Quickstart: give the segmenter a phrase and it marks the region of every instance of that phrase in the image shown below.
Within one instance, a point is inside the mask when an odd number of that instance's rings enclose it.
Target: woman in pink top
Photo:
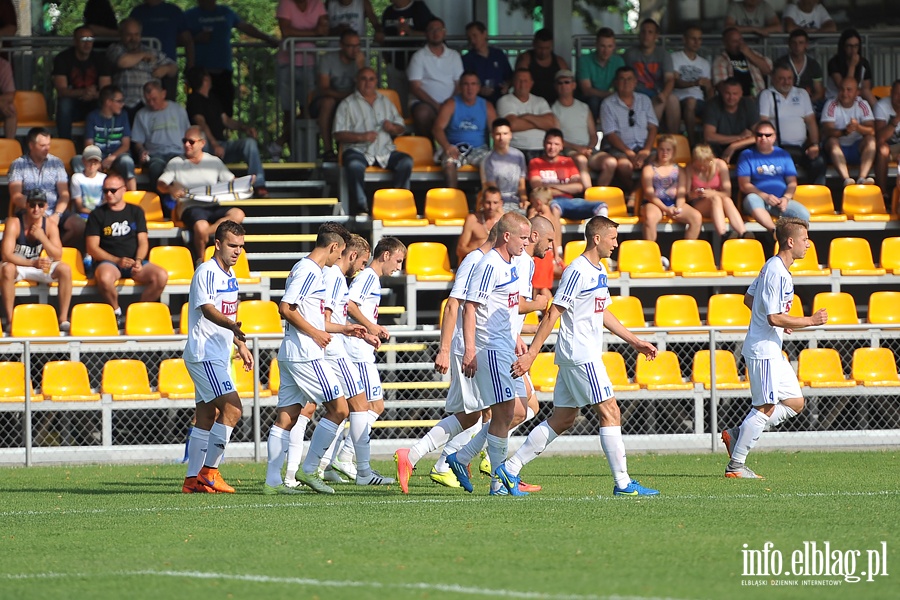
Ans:
[[[658,137],[656,156],[651,162],[643,167],[641,182],[643,193],[643,203],[641,207],[644,240],[657,241],[657,225],[664,217],[686,225],[685,239],[698,239],[702,223],[702,217],[696,210],[686,203],[685,195],[686,189],[686,180],[685,173],[674,160],[676,145],[675,140],[671,135],[665,134]]]
[[[754,235],[747,231],[742,218],[731,197],[732,190],[728,165],[721,159],[715,157],[710,147],[705,144],[699,144],[693,149],[692,162],[687,168],[690,191],[688,195],[690,204],[705,217],[711,219],[718,234],[726,239],[732,239],[741,237],[752,239]],[[726,216],[731,224],[731,231],[727,233]]]

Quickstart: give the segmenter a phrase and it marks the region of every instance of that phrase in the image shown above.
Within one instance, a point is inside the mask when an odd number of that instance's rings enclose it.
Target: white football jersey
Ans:
[[[323,269],[313,260],[303,257],[294,265],[286,282],[286,290],[280,301],[295,307],[301,317],[316,329],[324,331],[325,288],[324,284]],[[285,325],[285,334],[278,352],[278,359],[293,362],[306,362],[324,358],[324,350],[308,335],[302,332],[286,320]]]
[[[482,259],[470,274],[466,300],[477,304],[475,334],[476,351],[487,349],[514,352],[516,339],[519,332],[514,330],[519,303],[520,285],[518,270],[514,262],[507,262],[496,249],[492,249]]]
[[[338,265],[324,268],[325,304],[325,308],[331,310],[331,322],[338,325],[344,325],[347,321],[347,305],[349,293],[345,275]],[[347,358],[345,343],[346,337],[341,334],[332,334],[332,338],[325,350],[325,357],[329,359]]]
[[[184,360],[188,362],[220,361],[227,365],[231,360],[234,335],[233,331],[218,326],[204,317],[201,311],[201,306],[210,304],[233,322],[236,318],[239,287],[233,269],[225,272],[213,258],[199,265],[194,274],[191,283],[189,294],[188,325],[188,336],[183,355]]]
[[[532,281],[535,268],[534,259],[526,251],[520,255],[513,258],[512,262],[516,267],[519,277],[520,289],[519,287],[520,297],[531,301],[533,294],[533,290]],[[517,312],[514,316],[514,321],[513,330],[516,336],[520,334],[525,321],[526,315]]]
[[[768,260],[757,277],[748,288],[748,292],[753,298],[750,326],[743,345],[742,354],[745,358],[778,358],[781,354],[783,338],[783,328],[770,325],[768,321],[768,315],[786,313],[790,311],[794,295],[794,288],[792,278],[780,257],[774,256]]]
[[[562,313],[556,347],[555,364],[569,366],[602,362],[603,315],[610,300],[606,267],[602,263],[598,266],[594,265],[582,254],[574,260],[563,272],[553,303],[566,310]]]
[[[348,301],[355,302],[360,308],[363,315],[373,323],[377,323],[381,294],[380,278],[371,267],[367,267],[356,276],[351,283],[349,289]],[[364,340],[357,338],[345,338],[345,346],[350,359],[355,362],[375,363],[375,349]],[[350,317],[350,323],[355,321]]]
[[[449,295],[451,297],[459,300],[459,307],[455,329],[451,341],[451,353],[461,356],[464,354],[464,343],[462,326],[463,322],[463,308],[466,297],[466,291],[471,273],[484,256],[484,252],[479,248],[469,253],[458,266],[455,276],[455,280]]]

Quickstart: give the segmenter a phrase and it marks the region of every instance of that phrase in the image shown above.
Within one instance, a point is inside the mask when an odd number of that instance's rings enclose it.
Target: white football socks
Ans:
[[[629,485],[631,479],[627,471],[627,464],[624,444],[621,433],[621,426],[611,426],[607,427],[601,427],[599,431],[601,446],[605,454],[617,487],[623,489]]]
[[[209,439],[204,466],[212,468],[218,468],[224,454],[226,446],[232,434],[233,428],[217,422],[212,425],[209,435]]]
[[[765,430],[770,430],[783,422],[796,416],[797,414],[792,408],[782,403],[776,403],[774,409],[774,410],[766,425]]]
[[[754,408],[752,408],[740,426],[740,432],[732,452],[731,462],[737,464],[744,464],[747,456],[758,440],[762,433],[769,419],[764,413]]]
[[[303,472],[307,474],[313,474],[317,473],[320,462],[328,449],[334,441],[338,433],[338,424],[335,423],[325,418],[319,420],[313,433],[307,455],[303,463]]]
[[[309,418],[301,414],[290,431],[290,439],[287,457],[287,466],[285,476],[285,480],[292,482],[296,481],[295,477],[296,473],[299,468],[303,458],[305,433],[309,422]]]
[[[357,461],[357,474],[363,476],[371,475],[370,458],[369,419],[368,412],[351,412],[349,416],[350,430],[350,437],[355,449]]]
[[[415,444],[410,448],[409,455],[409,459],[413,466],[424,456],[430,452],[445,445],[453,438],[462,432],[462,426],[455,415],[451,415],[442,419],[433,427]]]
[[[464,465],[469,464],[474,458],[484,447],[489,437],[488,430],[491,422],[489,421],[483,423],[480,430],[456,453],[458,461]]]
[[[273,487],[277,487],[283,483],[281,472],[286,456],[288,449],[290,437],[290,432],[283,429],[277,426],[273,425],[269,431],[267,443],[267,451],[268,459],[266,477],[266,484]]]
[[[506,436],[499,437],[488,433],[487,436],[487,453],[492,466],[498,466],[506,460],[508,455],[508,437]]]
[[[191,434],[188,449],[187,477],[196,477],[204,464],[207,450],[210,431],[199,429],[194,425]]]
[[[552,441],[558,436],[545,420],[534,428],[529,434],[523,444],[512,457],[508,458],[506,462],[506,469],[511,475],[516,476],[520,473],[522,468],[541,454]]]
[[[457,452],[476,435],[481,428],[481,418],[475,424],[455,436],[445,445],[440,457],[434,466],[434,471],[438,473],[445,473],[451,470],[446,461],[446,457]]]

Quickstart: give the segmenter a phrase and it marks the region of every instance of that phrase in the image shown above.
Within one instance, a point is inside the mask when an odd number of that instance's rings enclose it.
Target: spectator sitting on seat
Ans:
[[[7,321],[11,324],[15,298],[15,283],[19,281],[31,281],[48,284],[56,280],[59,286],[59,317],[60,330],[64,332],[69,330],[68,314],[72,293],[72,273],[69,265],[61,261],[63,248],[57,227],[53,219],[45,215],[47,200],[41,188],[33,188],[27,195],[25,208],[6,219],[3,233],[0,272],[0,290]],[[42,250],[47,255],[42,257]]]
[[[465,31],[469,46],[468,52],[462,57],[464,70],[473,72],[477,74],[481,83],[480,95],[495,105],[502,95],[508,93],[513,71],[510,65],[509,58],[503,49],[488,44],[486,25],[480,21],[473,21],[466,25]]]
[[[144,0],[142,4],[137,4],[131,11],[129,18],[135,19],[141,24],[143,35],[149,38],[155,38],[159,41],[163,54],[174,59],[177,57],[177,46],[184,46],[185,66],[189,68],[194,66],[194,48],[193,39],[182,9],[174,3],[161,0]],[[164,88],[170,97],[175,98],[177,90],[177,72],[161,78]]]
[[[81,155],[83,163],[81,172],[74,173],[70,181],[71,200],[75,214],[86,220],[91,212],[103,201],[103,194],[102,190],[106,175],[101,170],[102,153],[99,147],[89,144]]]
[[[657,44],[659,33],[659,25],[652,19],[645,19],[641,24],[639,30],[639,44],[627,50],[624,56],[625,64],[633,68],[637,79],[636,92],[647,96],[651,99],[657,122],[666,124],[666,130],[671,133],[678,133],[681,119],[679,99],[673,95],[675,80],[671,57],[663,47]]]
[[[849,175],[848,164],[860,164],[859,177],[855,183],[873,185],[875,181],[869,174],[874,164],[876,151],[874,115],[870,106],[859,94],[859,87],[854,77],[845,77],[842,81],[838,97],[825,103],[821,120],[821,131],[824,142],[824,150],[842,178],[844,187],[853,184],[854,180]]]
[[[874,107],[874,116],[876,132],[876,150],[875,173],[876,181],[887,199],[891,196],[888,188],[887,175],[889,162],[895,162],[900,154],[900,78],[891,85],[890,96],[880,99]],[[900,177],[898,177],[896,186],[900,188]]]
[[[67,172],[61,159],[49,153],[51,137],[49,130],[39,127],[30,129],[26,138],[28,150],[25,154],[12,162],[8,175],[9,183],[8,188],[12,207],[16,211],[26,208],[26,197],[30,190],[41,189],[46,200],[46,216],[54,221],[59,229],[63,246],[83,248],[84,222],[70,209],[69,182]]]
[[[702,217],[711,219],[719,236],[725,239],[744,238],[754,238],[753,234],[747,231],[740,213],[733,201],[730,175],[728,165],[722,160],[715,157],[710,147],[705,144],[698,144],[692,151],[692,161],[687,170],[686,177],[689,188],[688,203],[700,213]],[[727,230],[726,217],[731,227],[731,232]]]
[[[488,237],[490,231],[503,215],[503,203],[500,190],[493,186],[489,186],[480,192],[479,209],[467,216],[461,233],[457,241],[456,254],[460,262],[472,251],[482,245]]]
[[[596,35],[596,50],[588,54],[582,54],[577,60],[577,76],[581,95],[590,108],[595,119],[599,124],[600,116],[600,109],[602,101],[613,93],[613,83],[617,70],[625,65],[623,58],[616,51],[615,33],[608,26],[599,30]]]
[[[497,103],[497,115],[509,121],[512,133],[511,146],[518,149],[529,159],[539,156],[543,152],[542,143],[544,132],[551,128],[559,128],[559,123],[546,100],[530,92],[534,83],[531,73],[526,69],[516,69],[513,76],[513,91],[503,96]]]
[[[106,171],[113,170],[121,175],[126,182],[127,190],[137,190],[134,161],[130,154],[131,142],[131,128],[127,116],[123,110],[124,97],[121,89],[115,86],[107,86],[100,90],[100,107],[89,113],[86,120],[85,133],[85,144],[98,146],[102,154],[101,170]],[[83,156],[75,156],[72,161],[73,170],[77,173],[84,171]]]
[[[493,150],[486,156],[481,165],[481,178],[482,190],[492,186],[499,189],[503,200],[503,212],[513,211],[524,215],[527,203],[526,184],[527,165],[524,154],[519,150],[510,146],[512,135],[509,120],[502,118],[493,120],[491,127],[491,133],[493,141]]]
[[[836,24],[824,6],[820,4],[819,0],[798,0],[785,6],[783,13],[783,18],[786,31],[792,31],[798,27],[809,33],[816,33],[837,32]]]
[[[259,198],[268,198],[265,175],[260,156],[256,129],[250,125],[229,117],[219,100],[211,93],[212,79],[203,67],[194,67],[187,72],[187,80],[193,91],[187,98],[187,112],[192,123],[202,131],[209,144],[204,149],[227,163],[245,161],[248,166],[248,173],[254,176],[255,195]],[[244,133],[247,137],[239,139],[227,139],[226,128]]]
[[[355,32],[359,38],[367,35],[366,27],[367,20],[375,32],[374,41],[380,44],[384,39],[383,27],[375,12],[370,0],[332,0],[327,3],[327,11],[331,36],[341,36],[346,32]]]
[[[772,6],[765,0],[744,0],[740,2],[733,0],[729,3],[724,23],[725,27],[735,27],[741,32],[766,37],[771,33],[781,33],[783,30],[781,21]]]
[[[132,140],[135,145],[135,153],[146,170],[150,183],[151,189],[155,189],[157,180],[170,159],[181,154],[183,147],[182,138],[183,132],[191,125],[185,108],[173,101],[167,100],[165,91],[160,80],[151,80],[144,85],[144,95],[146,106],[137,112],[132,131]]]
[[[564,58],[554,53],[554,44],[552,30],[548,28],[542,28],[534,33],[531,49],[520,54],[516,62],[516,70],[525,69],[530,72],[534,83],[531,93],[543,98],[550,106],[556,101],[557,93],[554,84],[556,73],[561,69],[570,70]]]
[[[741,84],[734,78],[723,80],[718,86],[719,94],[708,103],[704,120],[704,141],[711,146],[716,155],[728,163],[733,163],[743,149],[754,144],[753,127],[759,119],[758,106],[754,99],[743,96]]]
[[[705,111],[705,102],[715,94],[711,82],[711,68],[708,60],[698,54],[702,43],[702,31],[698,26],[687,27],[683,36],[684,45],[683,50],[672,53],[671,58],[675,75],[675,86],[673,93],[678,99],[681,105],[681,110],[689,142],[691,146],[698,142],[696,130]]]
[[[774,231],[775,227],[772,217],[789,216],[809,221],[809,211],[801,204],[793,199],[797,184],[796,169],[789,153],[775,145],[776,133],[774,125],[768,121],[761,121],[754,127],[755,145],[743,151],[740,156],[736,172],[740,189],[744,196],[743,206],[745,212],[751,216],[768,231]]]
[[[84,120],[87,114],[96,107],[100,89],[111,84],[110,70],[104,56],[92,54],[94,35],[90,27],[82,26],[75,29],[74,34],[73,46],[54,56],[52,76],[57,95],[57,105],[56,120],[58,136],[64,139],[72,139],[72,125],[74,121]]]
[[[674,138],[670,135],[665,134],[658,137],[657,143],[656,158],[643,167],[641,180],[643,191],[643,199],[641,207],[643,238],[650,241],[657,241],[657,227],[662,218],[666,217],[676,222],[686,224],[685,239],[698,239],[702,223],[702,214],[686,202],[687,181],[686,172],[674,161],[676,146]]]
[[[815,58],[807,53],[809,42],[809,36],[803,29],[797,28],[790,32],[788,43],[789,53],[775,60],[774,67],[776,68],[782,65],[788,66],[794,76],[794,86],[806,90],[815,109],[819,113],[825,98],[824,77],[822,67]]]
[[[396,150],[393,138],[405,132],[403,119],[392,102],[377,92],[377,77],[375,71],[368,66],[358,71],[356,91],[339,104],[336,112],[334,126],[334,140],[343,146],[343,169],[349,193],[349,214],[367,215],[369,210],[364,187],[366,167],[374,165],[393,171],[392,187],[409,189],[413,163],[412,158],[407,154]]]
[[[340,35],[340,50],[336,52],[329,52],[319,61],[317,78],[316,95],[310,107],[311,116],[315,116],[324,147],[323,160],[327,162],[336,162],[336,157],[332,135],[332,126],[337,104],[355,91],[356,75],[364,65],[364,57],[360,50],[360,36],[348,28]]]
[[[733,27],[725,30],[722,36],[724,51],[714,58],[712,65],[713,79],[713,84],[718,86],[720,82],[733,78],[741,85],[744,97],[756,98],[760,92],[766,88],[765,79],[770,73],[772,69],[772,60],[751,49],[746,43],[740,31]]]
[[[486,155],[490,152],[488,124],[494,122],[496,115],[493,105],[478,94],[482,83],[474,72],[464,72],[460,78],[460,93],[450,98],[443,103],[435,121],[432,132],[438,147],[434,157],[436,162],[443,166],[447,187],[457,188],[457,169],[466,165],[480,166]]]
[[[410,104],[414,130],[417,135],[431,138],[433,125],[442,103],[453,96],[458,90],[458,83],[463,71],[462,56],[456,51],[445,45],[446,29],[443,20],[435,17],[428,22],[426,29],[426,45],[414,53],[407,68],[411,95]]]
[[[4,132],[4,137],[8,139],[15,139],[17,127],[17,115],[14,102],[16,88],[11,64],[4,58],[0,56],[0,116],[3,120]]]
[[[117,281],[123,278],[130,278],[144,287],[140,300],[149,302],[158,300],[168,280],[168,273],[160,267],[147,262],[149,245],[145,215],[141,207],[124,202],[125,182],[118,173],[113,172],[107,175],[103,188],[104,202],[95,209],[88,218],[85,233],[86,248],[93,260],[96,285],[101,298],[113,307],[120,329],[124,324],[124,318],[118,302]]]
[[[828,61],[827,66],[828,77],[826,81],[826,89],[825,93],[826,101],[836,98],[839,94],[843,79],[850,77],[855,79],[860,90],[858,94],[872,107],[878,102],[872,91],[873,85],[873,72],[869,61],[861,55],[861,36],[855,29],[845,29],[839,38],[837,54]]]
[[[183,221],[185,229],[191,232],[195,260],[203,262],[208,241],[222,222],[230,220],[240,224],[245,218],[244,212],[238,207],[224,207],[215,202],[196,201],[189,195],[189,191],[195,188],[213,185],[217,183],[232,181],[235,177],[228,169],[221,159],[204,151],[207,142],[206,136],[199,126],[193,126],[184,131],[183,146],[183,155],[171,159],[158,179],[157,188],[160,194],[167,194],[179,203],[173,217]]]

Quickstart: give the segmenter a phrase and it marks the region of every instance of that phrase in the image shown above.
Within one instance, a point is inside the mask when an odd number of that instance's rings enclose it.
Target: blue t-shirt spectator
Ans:
[[[182,9],[175,5],[168,2],[163,2],[154,6],[144,3],[140,4],[133,9],[129,16],[142,23],[142,36],[148,38],[155,38],[160,41],[162,53],[175,60],[177,56],[177,41],[178,35],[188,30]]]
[[[203,67],[210,71],[232,71],[232,29],[241,22],[240,18],[231,8],[216,4],[212,10],[205,10],[199,7],[191,8],[185,12],[185,19],[189,30],[195,35],[205,32],[209,32],[209,39],[205,42],[195,42],[195,64]]]
[[[85,139],[93,139],[93,144],[99,147],[104,158],[118,149],[122,145],[123,137],[131,137],[131,130],[125,110],[118,115],[107,118],[100,114],[100,110],[94,110],[86,117],[85,132]]]
[[[761,191],[779,197],[783,196],[787,187],[785,177],[792,176],[796,177],[797,173],[793,160],[788,152],[776,146],[770,154],[764,154],[752,147],[743,151],[740,156],[736,172],[738,177],[749,177],[752,184]]]
[[[495,104],[501,95],[501,86],[505,83],[509,83],[513,73],[508,56],[502,49],[492,46],[488,46],[488,57],[483,56],[476,51],[470,50],[462,58],[464,69],[468,71],[473,71],[478,75],[482,85],[493,88],[493,94],[485,98]]]

